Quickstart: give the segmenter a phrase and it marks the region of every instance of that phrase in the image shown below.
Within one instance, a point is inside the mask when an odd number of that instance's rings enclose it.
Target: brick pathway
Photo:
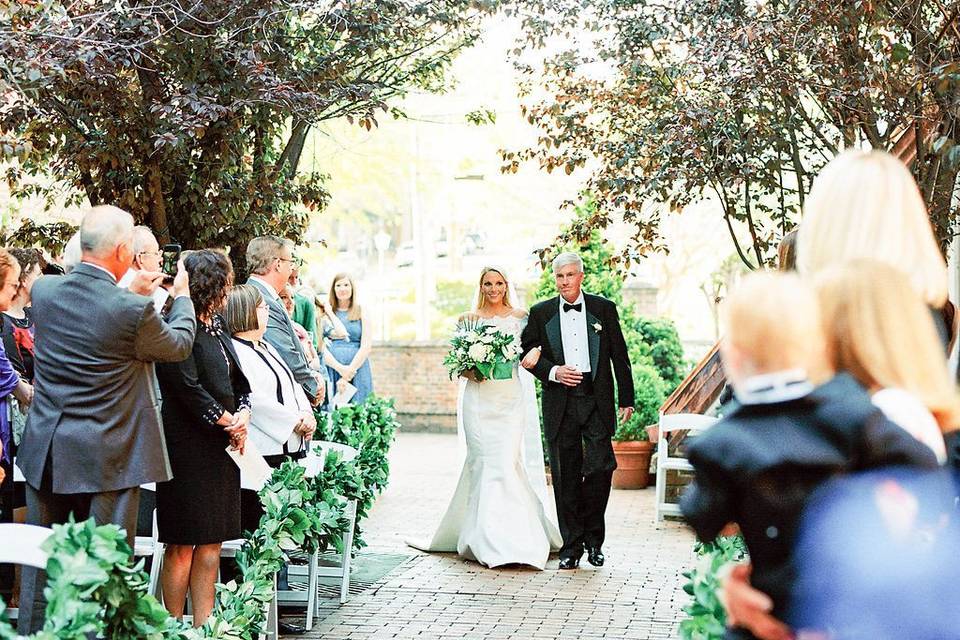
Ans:
[[[412,557],[378,583],[376,587],[352,599],[314,627],[303,639],[459,638],[474,639],[620,638],[637,640],[676,638],[682,607],[688,600],[680,573],[692,564],[693,534],[674,522],[653,526],[653,487],[643,491],[614,491],[607,512],[608,534],[604,548],[608,565],[597,570],[583,560],[584,569],[558,572],[555,557],[544,572],[520,568],[491,570],[449,554],[423,554],[404,545],[404,538],[422,538],[432,533],[455,486],[459,472],[456,438],[450,435],[401,434],[391,454],[391,485],[376,505],[365,528],[371,552],[408,553]]]

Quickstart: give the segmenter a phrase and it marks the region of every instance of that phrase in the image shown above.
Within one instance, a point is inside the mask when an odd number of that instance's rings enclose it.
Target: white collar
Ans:
[[[573,303],[569,303],[564,299],[562,295],[558,295],[560,309],[562,310],[564,304],[580,304],[585,306],[585,302],[584,293],[582,289],[581,290],[578,297]]]
[[[90,267],[96,268],[109,275],[112,280],[116,283],[117,279],[115,275],[104,267],[88,262],[82,262],[82,264],[86,264]]]
[[[738,402],[745,405],[758,404],[767,404],[792,400],[802,397],[813,391],[814,386],[808,379],[806,372],[802,369],[793,369],[752,376],[734,388],[734,393]]]
[[[270,296],[274,299],[279,299],[279,296],[274,287],[270,284],[261,278],[255,275],[250,275],[249,279],[260,283],[267,291]]]

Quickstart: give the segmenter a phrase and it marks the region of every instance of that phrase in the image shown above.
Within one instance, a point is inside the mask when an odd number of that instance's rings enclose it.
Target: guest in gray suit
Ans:
[[[45,526],[66,522],[71,512],[78,521],[92,516],[98,524],[115,523],[125,528],[132,548],[141,484],[170,480],[171,472],[160,418],[154,370],[147,362],[179,362],[190,355],[197,328],[187,272],[181,266],[173,286],[174,301],[166,321],[162,320],[149,295],[162,282],[162,273],[140,272],[127,290],[116,284],[131,266],[133,257],[133,219],[128,213],[111,206],[97,206],[87,212],[80,225],[82,260],[67,276],[40,279],[31,290],[36,332],[35,363],[35,391],[17,460],[27,482],[27,523]],[[19,632],[31,633],[42,628],[44,573],[24,569]]]
[[[251,274],[246,282],[258,288],[269,306],[269,316],[264,339],[275,348],[315,406],[323,402],[326,386],[322,375],[310,368],[290,318],[280,301],[279,294],[285,287],[297,261],[293,253],[294,243],[290,240],[273,236],[261,236],[249,241],[246,254],[247,264]]]

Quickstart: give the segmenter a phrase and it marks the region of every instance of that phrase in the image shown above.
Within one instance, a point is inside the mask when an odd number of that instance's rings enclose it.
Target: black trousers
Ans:
[[[602,423],[595,398],[591,395],[569,395],[557,435],[549,445],[549,453],[556,505],[563,544],[559,554],[561,558],[581,558],[585,546],[602,546],[605,536],[604,514],[609,499],[612,475],[616,465],[609,433]]]
[[[48,457],[40,489],[35,489],[28,484],[26,489],[27,513],[26,523],[43,526],[67,522],[71,512],[79,523],[93,516],[97,525],[115,523],[126,530],[128,542],[132,550],[136,533],[140,488],[136,487],[108,492],[69,494],[57,494],[52,491],[51,464]],[[22,573],[21,592],[18,625],[18,634],[26,635],[39,631],[43,626],[46,603],[43,592],[46,582],[46,571],[24,566]]]

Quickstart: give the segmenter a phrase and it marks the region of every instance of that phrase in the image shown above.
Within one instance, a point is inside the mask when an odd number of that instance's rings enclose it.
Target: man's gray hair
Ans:
[[[80,263],[82,259],[82,255],[80,243],[80,234],[78,230],[69,240],[65,246],[62,257],[64,272],[69,273],[76,265]]]
[[[133,251],[135,256],[147,250],[147,246],[158,242],[153,232],[149,227],[142,225],[134,226],[133,245]]]
[[[295,245],[291,240],[276,236],[268,235],[254,238],[248,244],[246,254],[247,266],[251,273],[258,275],[265,275],[274,261],[281,256],[283,248],[288,248],[292,251]]]
[[[552,262],[552,267],[554,271],[571,264],[575,264],[578,266],[579,272],[583,272],[583,262],[581,258],[577,253],[569,252],[563,252],[555,257]]]
[[[101,258],[106,257],[122,245],[128,243],[132,245],[133,239],[134,221],[132,216],[127,212],[119,208],[108,205],[99,205],[88,210],[81,221],[79,234],[82,253]]]

